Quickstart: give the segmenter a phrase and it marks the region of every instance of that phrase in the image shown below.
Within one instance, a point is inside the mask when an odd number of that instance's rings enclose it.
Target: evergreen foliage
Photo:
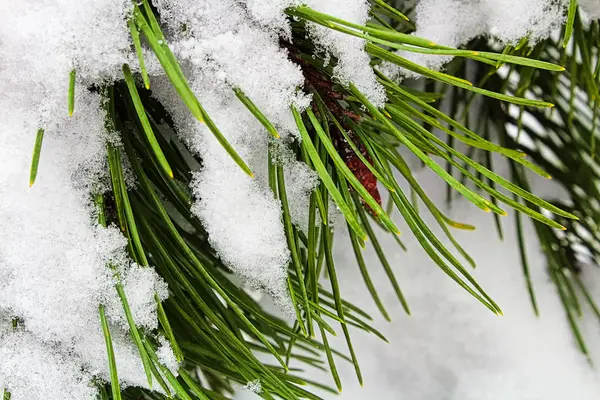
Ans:
[[[516,217],[525,278],[535,313],[539,313],[529,275],[525,239],[520,229],[523,215],[533,220],[552,276],[581,350],[587,352],[577,324],[582,302],[589,302],[599,319],[600,313],[578,275],[581,268],[597,263],[600,250],[597,226],[600,216],[596,135],[598,131],[599,23],[584,23],[574,0],[561,36],[529,45],[526,39],[517,45],[504,47],[490,39],[475,39],[461,49],[445,47],[413,35],[412,7],[405,1],[372,0],[371,20],[364,27],[300,5],[285,10],[292,23],[292,36],[279,41],[305,76],[305,91],[312,95],[312,105],[304,111],[291,110],[302,139],[289,143],[295,158],[307,164],[321,180],[310,196],[308,229],[304,231],[292,222],[283,165],[277,157],[279,135],[275,126],[245,93],[236,87],[234,94],[271,135],[268,161],[269,183],[273,196],[281,202],[286,241],[291,254],[287,283],[296,319],[294,325],[268,312],[232,279],[232,273],[209,243],[205,226],[191,211],[193,195],[190,189],[193,172],[201,168],[203,161],[180,141],[171,115],[151,93],[151,80],[144,66],[144,51],[150,48],[189,111],[210,130],[243,171],[252,176],[252,171],[215,125],[194,94],[163,33],[160,16],[149,0],[137,1],[129,26],[141,67],[139,77],[124,65],[122,82],[89,89],[101,92],[106,109],[106,127],[120,137],[120,143],[106,143],[112,190],[93,194],[101,226],[117,225],[128,240],[128,253],[139,266],[153,266],[167,283],[171,294],[163,303],[156,294],[160,334],[168,339],[180,366],[176,376],[157,355],[160,345],[155,334],[136,326],[122,284],[115,285],[149,382],[172,398],[222,400],[233,394],[233,383],[260,382],[252,386],[264,399],[316,399],[311,386],[337,394],[343,388],[335,363],[352,362],[359,382],[363,379],[348,327],[355,327],[385,339],[371,323],[371,317],[340,295],[335,261],[332,255],[334,224],[345,223],[366,288],[381,314],[389,321],[389,314],[380,298],[362,254],[364,247],[373,246],[403,309],[410,315],[410,302],[402,293],[403,280],[398,279],[373,229],[376,224],[398,240],[398,249],[404,247],[390,213],[398,211],[432,262],[491,313],[502,314],[502,309],[468,271],[476,263],[452,236],[452,230],[474,228],[448,218],[420,186],[406,160],[406,149],[448,184],[448,200],[458,197],[495,216],[499,235],[503,235],[501,220],[510,211]],[[308,22],[363,39],[379,82],[385,89],[387,99],[383,107],[376,106],[352,83],[339,82],[334,72],[337,59],[326,59],[307,33]],[[110,367],[110,384],[98,382],[102,399],[163,399],[165,394],[136,388],[119,389],[119,366],[114,360],[110,330],[103,304],[99,308]],[[569,196],[566,200],[542,199],[529,191],[529,173],[555,179]],[[429,69],[404,58],[397,50],[454,57],[443,72]],[[333,386],[305,380],[300,370],[288,367],[291,360],[331,372]],[[383,72],[382,63],[391,63],[426,78],[420,82],[399,82]],[[30,184],[35,183],[44,130],[40,129],[34,151]],[[453,246],[448,249],[421,216],[427,211]],[[338,324],[348,348],[335,350],[328,344]],[[500,157],[511,165],[508,178],[494,172],[493,159]],[[78,107],[74,99],[75,69],[71,76],[68,105],[70,114]],[[133,189],[126,184],[125,170],[131,170],[137,183]],[[427,210],[418,210],[414,198],[420,198]],[[410,187],[410,194],[401,189],[405,181]],[[261,354],[271,355],[272,362],[265,362]],[[481,113],[474,124],[473,111]],[[336,222],[334,208],[342,214]]]

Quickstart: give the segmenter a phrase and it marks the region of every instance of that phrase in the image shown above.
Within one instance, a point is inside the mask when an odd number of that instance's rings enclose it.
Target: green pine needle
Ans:
[[[41,151],[44,135],[44,128],[39,128],[37,132],[36,139],[33,152],[32,160],[30,170],[30,175],[29,186],[32,187],[36,180],[38,172],[39,162]]]
[[[173,179],[173,172],[160,146],[157,141],[147,116],[146,115],[146,111],[143,105],[130,69],[128,65],[124,63],[123,67],[123,71],[125,79],[135,110],[151,147],[157,159],[167,174]]]
[[[297,249],[297,242],[294,236],[294,228],[291,219],[287,198],[284,175],[284,171],[282,166],[276,166],[277,183],[279,198],[282,204],[283,216],[285,232],[289,249],[290,249],[292,261],[300,288],[300,297],[301,297],[308,328],[308,332],[307,332],[301,319],[298,320],[301,329],[306,336],[310,332],[312,336],[311,308],[309,304],[309,300],[305,283],[302,265]]]
[[[326,134],[311,109],[307,109],[307,114],[317,134],[329,155],[335,164],[337,169],[360,195],[366,203],[392,232],[398,234],[401,233],[379,204],[371,195],[345,163],[340,156],[334,146],[330,138]]]
[[[197,119],[202,123],[206,123],[209,129],[227,152],[240,167],[246,173],[251,177],[255,177],[252,171],[237,153],[212,121],[203,108],[191,89],[177,61],[169,48],[152,12],[149,7],[146,8],[154,29],[151,29],[146,19],[137,6],[134,6],[133,18],[140,32],[146,37],[147,41],[174,87],[188,108]]]
[[[115,287],[121,301],[126,318],[129,326],[129,330],[135,344],[138,349],[146,375],[149,386],[152,389],[152,372],[150,368],[150,361],[145,349],[140,333],[136,325],[125,293],[122,285],[118,283]]]
[[[114,400],[121,400],[121,394],[119,380],[117,370],[111,335],[108,323],[106,318],[104,306],[100,304],[99,311],[100,319],[104,336],[108,358],[110,378],[111,384],[112,396]]]
[[[74,69],[70,72],[69,79],[68,104],[68,113],[70,117],[72,116],[74,112],[75,100],[75,94],[76,74],[76,70]]]
[[[132,20],[128,20],[128,25],[133,42],[141,72],[145,88],[148,90],[150,89],[150,82],[148,73],[146,68],[140,39],[138,30],[135,24]]]
[[[307,152],[311,160],[316,171],[341,211],[352,228],[363,241],[366,240],[366,234],[360,226],[355,215],[351,210],[336,187],[335,184],[328,173],[315,148],[298,111],[292,107],[292,112],[297,125],[301,134],[303,147]]]
[[[281,137],[274,126],[260,110],[238,87],[233,89],[238,98],[265,128],[272,136],[278,139]]]
[[[578,0],[570,0],[568,10],[567,20],[564,32],[563,41],[563,47],[566,47],[571,38],[573,32],[573,28],[576,14],[577,14],[578,4]]]

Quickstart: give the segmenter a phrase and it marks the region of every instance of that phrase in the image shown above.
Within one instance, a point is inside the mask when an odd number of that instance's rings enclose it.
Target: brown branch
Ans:
[[[301,51],[291,43],[281,40],[280,45],[287,49],[290,59],[300,67],[305,79],[305,89],[317,92],[327,108],[336,118],[340,123],[349,137],[367,161],[372,164],[372,161],[365,147],[359,138],[349,127],[348,119],[359,123],[361,116],[347,109],[340,104],[340,100],[344,100],[344,94],[336,90],[332,80],[300,56]],[[376,201],[381,205],[381,197],[377,185],[377,179],[356,154],[336,125],[328,122],[330,137],[338,153],[342,158],[347,166]],[[327,116],[320,115],[322,121],[327,121]],[[313,108],[315,113],[320,114],[314,103]],[[367,209],[373,214],[373,210],[363,202]]]

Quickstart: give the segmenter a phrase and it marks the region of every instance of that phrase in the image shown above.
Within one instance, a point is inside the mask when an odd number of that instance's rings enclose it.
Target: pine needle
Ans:
[[[117,370],[111,335],[109,326],[106,318],[104,306],[100,304],[99,311],[100,319],[104,336],[108,358],[110,376],[111,384],[112,396],[114,400],[121,400],[121,394],[119,380]]]
[[[37,132],[36,139],[33,152],[32,160],[30,170],[30,175],[29,186],[32,187],[36,180],[38,172],[39,162],[41,151],[44,135],[44,128],[39,128]]]
[[[69,79],[68,103],[68,113],[70,117],[72,116],[74,112],[75,102],[75,93],[76,75],[76,71],[77,70],[73,69],[70,74]]]

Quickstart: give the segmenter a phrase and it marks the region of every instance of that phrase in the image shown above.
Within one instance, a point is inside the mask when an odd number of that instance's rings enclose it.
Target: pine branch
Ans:
[[[305,385],[336,393],[343,390],[336,363],[340,359],[353,364],[359,384],[363,378],[348,326],[355,327],[387,340],[370,322],[371,316],[343,298],[333,253],[333,207],[338,209],[348,227],[350,241],[365,285],[382,316],[390,319],[361,253],[367,244],[372,245],[403,309],[410,315],[410,301],[401,290],[401,272],[391,264],[372,226],[373,222],[400,244],[399,231],[391,215],[395,208],[428,256],[453,281],[495,315],[503,311],[472,276],[463,261],[474,267],[475,262],[452,236],[452,229],[475,229],[447,217],[428,196],[397,148],[404,147],[448,185],[448,199],[456,192],[484,212],[493,212],[501,234],[500,217],[508,214],[500,203],[535,220],[535,228],[548,260],[549,270],[581,350],[588,352],[576,320],[584,301],[600,314],[579,276],[582,267],[580,247],[584,246],[591,261],[599,255],[597,222],[599,218],[596,133],[598,104],[598,21],[586,28],[572,1],[563,38],[571,48],[549,40],[528,48],[525,41],[500,51],[477,39],[461,50],[440,45],[411,34],[415,27],[409,18],[413,8],[402,8],[407,2],[372,0],[371,20],[363,26],[301,5],[285,9],[293,33],[279,44],[302,72],[312,104],[307,109],[289,108],[301,140],[283,143],[277,127],[247,93],[233,84],[230,91],[271,137],[269,153],[264,155],[271,195],[280,203],[285,241],[290,252],[286,283],[296,320],[293,326],[264,310],[235,280],[231,270],[212,246],[204,223],[192,213],[192,176],[204,162],[180,140],[172,117],[150,91],[150,77],[144,63],[144,49],[154,53],[171,85],[198,123],[203,123],[239,168],[254,179],[254,174],[199,101],[170,46],[158,12],[149,1],[135,2],[128,26],[140,69],[140,78],[123,64],[123,81],[101,88],[107,114],[106,127],[117,139],[106,144],[111,187],[106,193],[93,193],[101,226],[116,225],[127,240],[128,257],[143,268],[153,267],[167,283],[171,293],[163,303],[156,293],[159,328],[153,332],[138,327],[117,269],[110,265],[131,336],[151,387],[181,399],[223,399],[233,394],[233,384],[255,383],[264,399],[318,399]],[[322,54],[310,33],[311,24],[363,40],[378,84],[385,91],[386,103],[378,104],[354,82],[342,81],[334,70],[342,60]],[[278,146],[288,146],[294,160],[306,164],[321,180],[310,196],[307,228],[296,226],[292,220],[285,174],[287,166],[277,155]],[[109,325],[103,304],[98,309],[110,368],[111,388],[99,382],[101,398],[146,399],[164,398],[162,394],[133,387],[121,392]],[[569,202],[546,201],[530,192],[527,172],[555,178],[569,193]],[[426,78],[426,90],[419,90],[382,73],[384,62]],[[292,362],[323,369],[326,361],[336,388],[304,380]],[[456,57],[442,73],[411,61],[402,52]],[[177,371],[169,369],[159,355],[160,335],[167,338],[180,365]],[[449,249],[424,220],[416,198],[421,200],[453,247]],[[524,274],[535,312],[537,305],[524,250],[520,219],[518,221]],[[493,171],[493,153],[509,161],[512,175],[508,179]],[[44,130],[40,128],[34,151],[30,184],[36,180]],[[348,355],[330,347],[329,335],[336,335],[337,323],[344,336]],[[472,109],[477,106],[487,118],[477,132],[470,123]],[[75,107],[75,69],[68,90],[68,110],[71,115]],[[441,110],[445,93],[453,103],[449,114]],[[136,187],[126,185],[126,170],[136,179]],[[260,360],[257,353],[270,355],[274,366]],[[466,67],[475,67],[476,77],[473,84]],[[382,206],[382,196],[390,199],[387,208]],[[330,291],[320,282],[325,274]],[[403,191],[404,183],[410,187],[410,196]],[[531,121],[545,128],[541,133]],[[509,127],[520,132],[511,136]]]

